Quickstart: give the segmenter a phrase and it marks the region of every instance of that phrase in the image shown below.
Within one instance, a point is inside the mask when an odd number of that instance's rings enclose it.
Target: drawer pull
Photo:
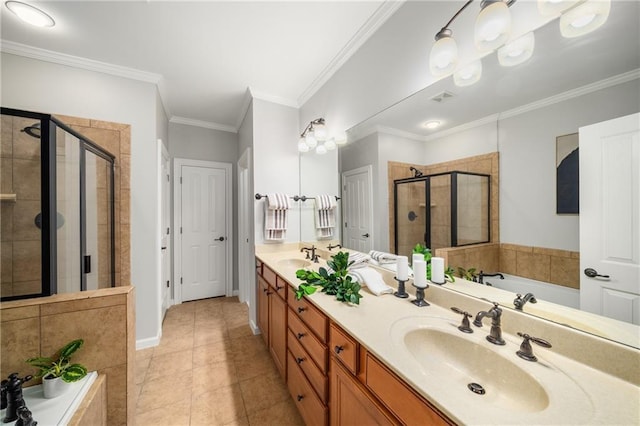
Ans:
[[[297,397],[297,401],[300,402],[304,397],[303,395],[299,395],[298,393]]]
[[[300,357],[296,358],[296,363],[298,364],[300,364],[306,359],[302,358],[298,358]]]
[[[308,309],[304,307],[298,307],[297,310],[298,313],[302,313]]]
[[[278,291],[284,288],[284,286],[280,286],[280,287],[276,285],[276,290]]]
[[[272,292],[265,289],[264,291],[265,291],[267,296],[272,295],[270,294],[274,294]]]
[[[344,347],[340,346],[335,346],[334,350],[336,354],[340,354],[344,349]]]
[[[297,333],[297,336],[298,340],[299,340],[307,334],[305,333]]]

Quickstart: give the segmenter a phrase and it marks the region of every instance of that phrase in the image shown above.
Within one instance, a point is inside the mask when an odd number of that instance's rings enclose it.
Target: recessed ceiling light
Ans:
[[[39,9],[31,5],[17,1],[6,1],[5,4],[8,9],[23,21],[32,25],[40,27],[53,27],[55,23],[54,19],[46,13]]]
[[[424,123],[423,122],[423,127],[424,127],[431,130],[436,128],[440,126],[441,124],[441,122],[437,120],[431,120]]]

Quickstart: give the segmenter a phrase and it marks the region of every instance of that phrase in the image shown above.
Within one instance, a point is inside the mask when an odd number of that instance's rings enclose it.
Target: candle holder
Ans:
[[[441,285],[440,286],[445,284],[446,283],[446,279],[442,282],[436,282],[430,279],[429,281],[433,284],[437,285]]]
[[[425,288],[418,287],[417,288],[414,283],[414,287],[416,287],[416,295],[416,299],[410,302],[419,307],[431,306],[430,305],[424,298],[425,294],[425,289],[428,288],[428,284]]]
[[[407,292],[406,294],[405,287],[405,283],[409,280],[401,280],[396,277],[393,278],[398,282],[398,289],[395,293],[394,291],[394,296],[401,298],[408,298],[409,296]]]

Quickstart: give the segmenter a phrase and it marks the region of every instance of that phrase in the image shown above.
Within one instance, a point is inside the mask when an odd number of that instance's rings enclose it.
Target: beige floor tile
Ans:
[[[207,326],[197,327],[194,333],[194,338],[193,343],[194,347],[212,344],[228,339],[228,333],[226,328],[223,324],[222,326],[218,325],[219,326]]]
[[[240,382],[240,386],[245,403],[245,407],[249,415],[255,412],[271,407],[280,402],[286,401],[290,399],[288,391],[284,382],[278,373],[269,373],[246,380]]]
[[[191,399],[185,399],[187,400],[180,401],[158,408],[136,414],[136,425],[141,426],[187,426],[190,424],[191,406]]]
[[[305,424],[298,411],[292,399],[290,399],[273,405],[273,406],[255,412],[249,415],[249,422],[250,426],[271,426],[275,425],[282,426],[304,426]]]
[[[194,345],[194,336],[193,331],[185,332],[186,333],[172,336],[163,336],[159,345],[155,347],[154,358],[158,357],[160,355],[175,352],[192,349]]]
[[[232,362],[223,361],[196,368],[193,369],[193,385],[192,389],[193,395],[199,395],[223,387],[231,385],[238,382],[238,379],[235,367]]]
[[[135,353],[136,360],[141,359],[151,358],[153,355],[155,347],[150,347],[152,348],[148,348],[137,350]]]
[[[249,419],[245,417],[246,418],[238,419],[237,419],[229,423],[227,423],[223,426],[250,426]]]
[[[231,341],[231,345],[232,351],[234,355],[243,355],[259,353],[265,351],[266,347],[261,335],[252,335],[244,337],[235,339]]]
[[[137,408],[137,412],[140,413],[167,406],[171,406],[180,401],[191,400],[192,390],[192,371],[186,371],[181,374],[175,375],[169,375],[158,379],[145,381],[138,399]]]
[[[236,339],[245,337],[249,337],[254,335],[252,330],[246,320],[243,324],[231,325],[227,324],[227,332],[230,339]]]
[[[135,384],[141,384],[143,383],[151,361],[151,358],[145,358],[141,359],[135,359]]]
[[[259,376],[273,374],[279,374],[274,362],[266,348],[264,351],[258,353],[238,355],[234,357],[234,361],[239,380],[241,381],[254,378]]]
[[[242,419],[247,417],[239,384],[235,384],[230,386],[220,388],[213,391],[198,395],[194,395],[192,399],[191,412],[191,425],[222,425],[230,423],[238,419]]]
[[[154,356],[151,361],[146,376],[145,381],[171,376],[175,376],[186,371],[191,371],[193,364],[193,350],[191,349],[164,354]]]
[[[232,355],[231,344],[228,338],[220,341],[206,345],[198,346],[194,347],[193,352],[193,366],[196,367],[228,360],[228,362],[232,363]]]

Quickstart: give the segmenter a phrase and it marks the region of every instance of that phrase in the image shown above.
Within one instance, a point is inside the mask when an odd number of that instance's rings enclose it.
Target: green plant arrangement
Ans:
[[[427,247],[419,243],[413,248],[413,254],[423,254],[426,264],[426,269],[427,279],[431,280],[431,263],[432,255],[431,250]],[[454,269],[448,266],[444,272],[445,278],[452,282],[455,282]]]
[[[296,271],[297,278],[303,281],[296,291],[296,299],[300,299],[305,295],[309,295],[315,293],[318,287],[323,288],[320,290],[328,295],[335,295],[337,300],[341,302],[358,305],[362,296],[359,292],[361,287],[358,283],[353,281],[347,269],[353,262],[349,262],[349,252],[337,252],[326,264],[334,271],[330,274],[326,268],[320,267],[318,272],[302,269]]]
[[[458,270],[458,276],[467,280],[472,281],[473,281],[475,276],[476,276],[476,268],[473,268],[465,269],[461,267],[458,267],[457,272]]]
[[[75,382],[83,378],[87,375],[87,368],[79,363],[70,364],[70,358],[77,350],[81,348],[84,342],[83,339],[76,339],[66,344],[56,353],[57,357],[53,358],[49,357],[36,357],[27,359],[26,363],[39,369],[38,373],[34,377],[46,379],[55,378],[60,378],[65,382],[70,383]]]

